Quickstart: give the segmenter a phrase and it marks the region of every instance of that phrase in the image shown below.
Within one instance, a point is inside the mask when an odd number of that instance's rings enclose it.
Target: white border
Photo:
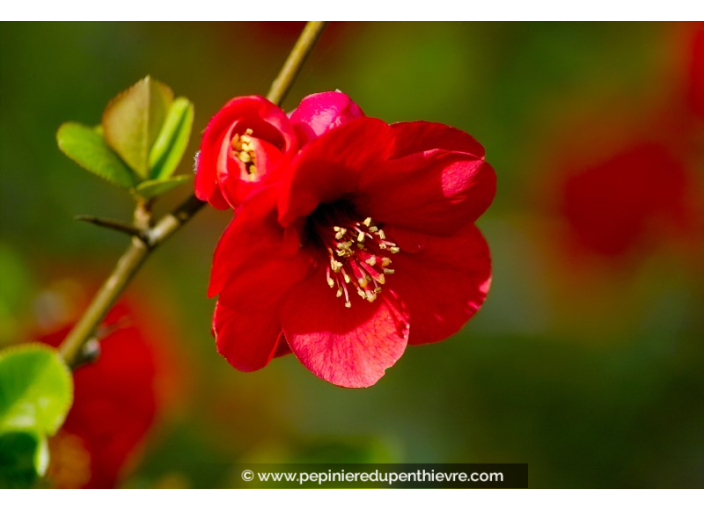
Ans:
[[[273,17],[278,21],[314,18],[368,21],[401,16],[403,21],[436,21],[453,20],[494,21],[574,21],[614,20],[623,21],[692,20],[702,13],[698,2],[689,0],[670,0],[666,2],[640,2],[612,0],[591,0],[587,2],[498,0],[478,2],[459,2],[455,0],[440,0],[413,2],[359,0],[354,2],[277,2],[226,2],[211,0],[183,3],[146,2],[142,0],[124,0],[118,3],[102,2],[40,0],[33,2],[4,2],[2,20],[75,21],[103,20],[116,21],[157,21],[259,20]]]

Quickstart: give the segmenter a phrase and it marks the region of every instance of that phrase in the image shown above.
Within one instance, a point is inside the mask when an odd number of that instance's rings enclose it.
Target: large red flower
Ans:
[[[364,117],[352,102],[340,107],[345,97],[318,95],[307,101],[321,101],[318,109],[308,102],[291,116],[311,129],[296,128],[302,149],[281,171],[275,186],[260,189],[242,204],[220,241],[214,257],[209,294],[219,295],[213,326],[219,352],[237,369],[248,371],[262,368],[276,355],[292,351],[309,370],[322,379],[344,387],[365,387],[374,384],[402,355],[407,345],[441,341],[459,330],[484,302],[491,278],[490,257],[486,242],[474,223],[492,202],[495,191],[495,173],[485,161],[483,147],[466,133],[440,124],[413,122],[389,125],[375,118]],[[338,108],[326,108],[337,99]]]

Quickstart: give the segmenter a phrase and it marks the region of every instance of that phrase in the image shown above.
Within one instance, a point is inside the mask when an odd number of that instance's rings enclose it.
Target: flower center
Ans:
[[[241,135],[236,133],[231,140],[232,156],[240,161],[244,164],[249,180],[252,181],[256,180],[257,176],[256,159],[256,154],[252,138],[253,131],[250,127]]]
[[[316,237],[327,251],[329,262],[326,273],[327,284],[336,291],[336,297],[345,297],[345,307],[351,308],[350,294],[353,289],[363,299],[371,303],[376,299],[386,281],[386,276],[394,273],[393,269],[389,268],[392,262],[390,255],[398,253],[400,250],[396,244],[388,239],[382,229],[373,222],[372,218],[368,217],[362,221],[355,221],[347,215],[315,211],[312,216],[312,227]]]

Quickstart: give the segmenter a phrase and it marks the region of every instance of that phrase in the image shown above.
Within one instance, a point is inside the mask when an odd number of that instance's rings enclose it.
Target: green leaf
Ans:
[[[45,437],[32,432],[22,431],[18,432],[10,432],[0,435],[0,489],[9,488],[27,488],[40,476],[44,475],[48,466],[49,458],[48,445]]]
[[[149,168],[150,150],[160,132],[173,99],[173,93],[169,87],[162,83],[147,76],[125,91],[120,94],[110,102],[103,113],[102,124],[105,140],[136,173],[144,179],[149,176]]]
[[[108,146],[101,135],[91,128],[77,123],[68,122],[62,125],[58,130],[57,137],[58,146],[62,152],[85,169],[116,185],[124,187],[133,187],[136,183],[132,172]]]
[[[188,144],[194,117],[194,109],[192,103],[185,98],[179,97],[171,105],[162,128],[151,150],[150,156],[151,178],[156,179],[164,179],[170,177],[176,169],[182,158]]]
[[[159,180],[156,179],[142,182],[135,188],[135,192],[140,196],[146,199],[155,198],[168,192],[182,184],[191,180],[191,176],[186,174]]]
[[[40,437],[54,434],[63,423],[72,403],[73,397],[73,383],[71,373],[56,350],[40,344],[28,344],[20,346],[12,347],[0,352],[0,433],[11,431],[27,431],[36,433]]]

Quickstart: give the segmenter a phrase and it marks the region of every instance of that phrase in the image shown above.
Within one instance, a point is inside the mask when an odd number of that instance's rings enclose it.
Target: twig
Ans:
[[[141,237],[144,235],[144,231],[129,223],[117,220],[103,218],[87,215],[78,215],[73,218],[76,220],[91,223],[103,227],[128,234],[128,235]]]
[[[326,24],[324,21],[309,21],[304,28],[298,40],[292,49],[278,76],[273,82],[271,87],[267,95],[268,99],[275,104],[280,105],[291,86],[306,59],[322,32]]]
[[[118,261],[110,276],[103,284],[82,316],[69,333],[59,348],[61,354],[70,366],[75,366],[80,357],[85,343],[89,341],[107,313],[132,279],[151,252],[193,217],[205,204],[192,195],[170,213],[161,218],[153,227],[145,228],[133,227],[142,233],[133,235],[130,245]],[[279,74],[274,81],[267,97],[275,104],[280,104],[286,94],[324,27],[325,22],[311,22],[306,25]],[[141,217],[140,223],[148,225],[151,218],[148,206],[142,205],[143,210],[136,211],[136,219]],[[146,212],[146,217],[138,216]],[[114,221],[111,228],[115,226]]]

